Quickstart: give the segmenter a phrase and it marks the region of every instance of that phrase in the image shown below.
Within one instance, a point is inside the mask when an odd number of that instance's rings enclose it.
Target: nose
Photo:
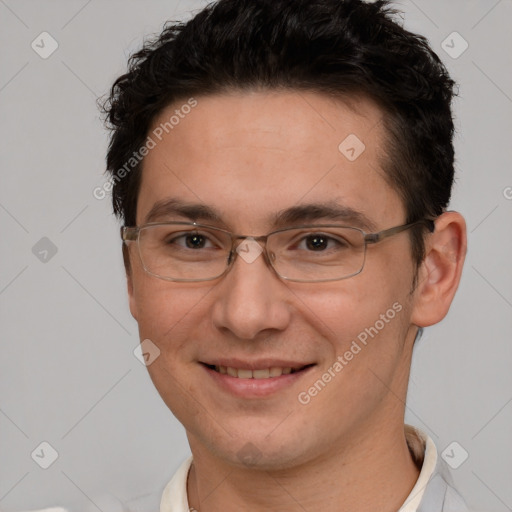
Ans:
[[[214,324],[220,331],[231,332],[237,339],[254,340],[269,334],[273,331],[284,331],[289,324],[291,314],[290,293],[286,284],[277,276],[268,264],[263,252],[255,246],[256,242],[252,241],[248,246],[243,242],[239,245],[233,266],[213,291],[215,295],[212,318]]]

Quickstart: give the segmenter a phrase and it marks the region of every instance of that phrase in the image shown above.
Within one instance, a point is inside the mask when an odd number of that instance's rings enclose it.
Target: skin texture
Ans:
[[[189,504],[200,511],[290,511],[303,510],[398,511],[417,480],[418,471],[411,458],[404,438],[403,417],[413,344],[418,327],[438,323],[447,312],[459,282],[466,245],[464,219],[453,211],[437,218],[435,233],[426,237],[427,256],[419,271],[417,288],[410,293],[415,270],[407,231],[368,248],[364,271],[349,279],[323,283],[297,283],[280,280],[261,257],[249,264],[239,257],[227,275],[214,281],[195,283],[168,282],[148,275],[141,266],[135,243],[129,246],[131,268],[128,275],[129,307],[139,326],[141,340],[149,338],[160,348],[161,354],[147,369],[163,400],[186,429],[194,459],[188,482]],[[258,91],[198,97],[196,107],[145,156],[136,225],[142,225],[154,203],[171,197],[212,207],[223,220],[219,227],[255,237],[273,231],[268,216],[295,205],[331,201],[362,211],[379,230],[405,223],[405,212],[398,194],[386,183],[379,162],[385,145],[380,109],[368,99],[352,98],[350,105],[315,93]],[[314,367],[285,389],[261,399],[240,399],[219,388],[200,362],[227,356],[247,361],[271,358],[314,363]],[[361,333],[397,303],[403,308],[306,406],[297,401],[298,394],[309,389]],[[349,134],[355,134],[367,148],[351,163],[337,148]],[[154,125],[169,119],[179,103],[165,110]],[[244,462],[239,453],[253,453],[252,461]]]

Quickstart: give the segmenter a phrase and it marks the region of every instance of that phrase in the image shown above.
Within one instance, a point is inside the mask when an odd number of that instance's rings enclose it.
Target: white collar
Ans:
[[[405,435],[409,449],[415,458],[422,459],[420,474],[416,483],[404,503],[401,507],[398,512],[416,512],[421,502],[427,486],[436,468],[438,456],[436,446],[430,437],[422,431],[409,425],[405,425]]]

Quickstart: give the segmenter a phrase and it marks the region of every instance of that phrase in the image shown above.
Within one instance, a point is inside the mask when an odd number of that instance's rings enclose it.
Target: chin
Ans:
[[[269,439],[266,434],[250,436],[246,434],[235,439],[227,437],[220,443],[218,439],[214,443],[210,438],[209,442],[204,443],[215,457],[223,460],[230,465],[250,470],[269,471],[275,471],[286,470],[298,466],[310,459],[312,448],[305,445],[303,437],[296,436],[285,438],[277,438]]]

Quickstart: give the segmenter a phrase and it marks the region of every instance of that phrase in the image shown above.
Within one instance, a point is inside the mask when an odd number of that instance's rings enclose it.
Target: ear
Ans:
[[[139,319],[138,318],[138,310],[135,298],[134,289],[132,264],[130,260],[130,251],[128,247],[124,243],[123,248],[123,259],[125,268],[127,283],[127,289],[129,301],[129,308],[131,313],[135,320]]]
[[[425,239],[425,257],[418,271],[418,283],[414,293],[414,303],[411,320],[417,327],[425,327],[440,322],[447,314],[460,281],[467,248],[466,224],[464,219],[458,212],[445,212],[436,219],[434,232]]]

